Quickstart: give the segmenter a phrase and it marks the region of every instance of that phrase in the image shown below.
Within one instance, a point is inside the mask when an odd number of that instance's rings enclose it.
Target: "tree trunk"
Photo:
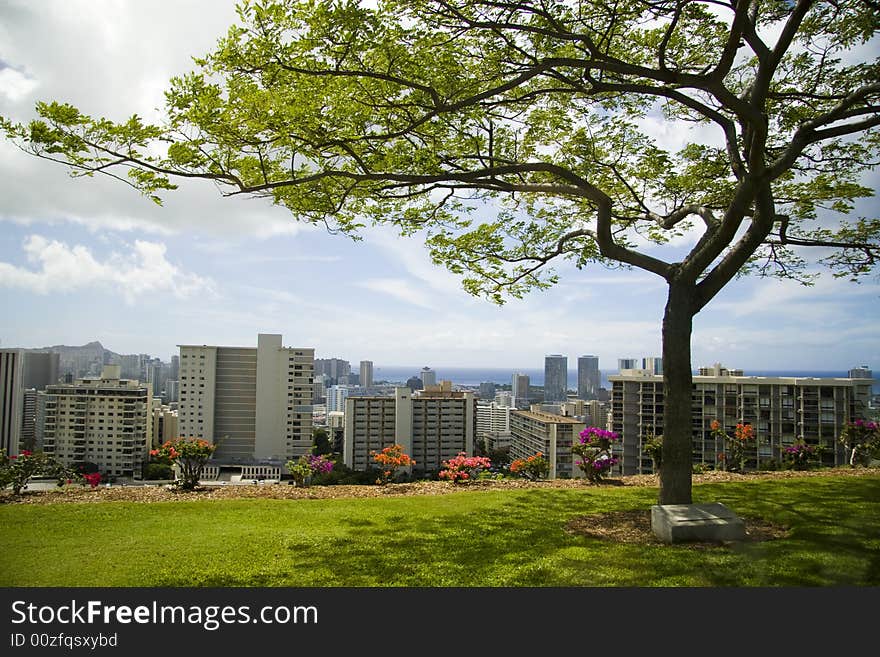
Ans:
[[[691,340],[693,313],[693,286],[672,282],[669,286],[668,297],[662,327],[662,342],[664,393],[663,439],[662,448],[662,467],[660,471],[660,504],[692,504],[692,391]]]

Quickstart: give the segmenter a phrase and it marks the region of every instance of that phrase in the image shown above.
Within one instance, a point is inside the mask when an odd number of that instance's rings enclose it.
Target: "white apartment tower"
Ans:
[[[326,389],[326,412],[344,412],[345,406],[345,400],[348,398],[350,390],[348,385],[332,385]]]
[[[494,402],[488,403],[478,403],[476,407],[476,427],[477,439],[482,442],[486,450],[509,448],[511,443],[510,416],[512,409],[509,405],[505,406]]]
[[[428,388],[429,386],[433,386],[437,385],[436,372],[427,366],[422,368],[420,372],[420,376],[422,383],[423,388]]]
[[[515,373],[512,377],[512,400],[513,406],[524,408],[528,406],[529,400],[530,379],[528,375],[520,373]]]
[[[257,348],[197,345],[180,345],[180,394],[178,421],[181,436],[185,438],[201,438],[218,445],[213,460],[219,464],[248,464],[268,461],[281,463],[309,452],[312,444],[312,402],[314,363],[314,348],[282,347],[282,336],[275,334],[259,334]]]
[[[474,449],[476,413],[473,392],[434,391],[414,398],[409,387],[396,387],[392,397],[350,397],[346,400],[344,443],[344,464],[356,470],[366,470],[374,466],[370,453],[394,444],[401,444],[405,452],[416,461],[414,470],[435,471],[440,469],[443,461],[452,458],[463,451],[472,456]]]
[[[173,409],[167,405],[163,405],[156,399],[154,399],[152,410],[152,425],[151,442],[153,447],[155,448],[170,440],[175,440],[180,437],[178,426],[178,411]]]
[[[120,379],[120,365],[107,365],[99,377],[87,377],[70,384],[47,385],[45,392],[38,392],[37,440],[42,442],[43,451],[67,466],[90,462],[96,464],[101,472],[108,475],[140,478],[143,464],[147,461],[152,435],[152,389],[136,380]]]

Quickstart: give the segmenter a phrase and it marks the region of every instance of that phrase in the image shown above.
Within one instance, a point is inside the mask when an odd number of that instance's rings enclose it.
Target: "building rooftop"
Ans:
[[[583,424],[583,422],[571,417],[542,412],[518,410],[512,410],[511,414],[519,415],[538,421],[546,423],[565,424]]]
[[[734,383],[751,383],[782,384],[795,385],[799,383],[819,383],[825,385],[838,385],[867,384],[871,379],[866,379],[839,377],[788,377],[784,376],[774,377],[751,375],[728,374],[716,375],[703,375],[695,374],[693,378],[694,383],[700,383],[718,381]],[[608,381],[630,381],[649,380],[657,382],[663,382],[663,375],[655,375],[643,370],[631,370],[632,373],[612,375],[608,376]]]

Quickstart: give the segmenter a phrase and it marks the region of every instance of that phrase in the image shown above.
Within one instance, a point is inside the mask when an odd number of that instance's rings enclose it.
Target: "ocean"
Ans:
[[[498,368],[436,367],[434,370],[438,381],[449,380],[458,385],[467,386],[478,386],[483,382],[493,382],[497,384],[510,384],[514,373],[517,372],[528,375],[531,385],[544,386],[544,369],[524,368],[520,369]],[[374,366],[373,378],[376,383],[383,380],[393,383],[404,383],[408,378],[420,376],[421,366]],[[806,370],[746,370],[744,374],[750,376],[785,377],[803,377],[834,378],[847,376],[847,370],[824,371]],[[618,374],[617,370],[600,370],[601,378],[601,386],[610,389],[607,376]],[[577,370],[568,370],[568,389],[577,389]],[[880,382],[875,378],[874,393],[880,393]]]

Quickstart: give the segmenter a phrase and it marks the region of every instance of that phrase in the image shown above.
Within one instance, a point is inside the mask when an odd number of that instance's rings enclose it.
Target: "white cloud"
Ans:
[[[178,298],[187,298],[197,294],[216,294],[213,282],[209,279],[182,270],[167,260],[165,244],[161,243],[137,240],[128,254],[113,253],[103,262],[99,262],[87,247],[80,245],[71,246],[56,240],[49,240],[39,235],[31,235],[25,240],[24,249],[28,262],[37,268],[29,269],[0,261],[0,286],[21,289],[40,294],[66,292],[95,287],[104,287],[123,297],[130,304],[143,295],[154,293],[169,293]]]
[[[33,90],[39,86],[38,82],[11,68],[3,68],[0,72],[0,93],[13,102],[17,102],[29,96]]]
[[[160,122],[168,81],[195,68],[191,58],[209,52],[237,19],[234,0],[207,3],[158,0],[143,4],[121,0],[68,0],[54,4],[51,11],[29,0],[7,0],[0,4],[0,55],[7,66],[0,74],[0,115],[21,123],[35,119],[34,100],[69,102],[88,114],[120,121],[136,113],[149,122]],[[250,236],[266,239],[294,234],[302,229],[283,208],[273,207],[267,199],[222,198],[215,187],[206,181],[177,181],[181,189],[163,194],[164,206],[160,208],[121,182],[102,176],[72,180],[63,166],[29,157],[8,142],[0,141],[0,198],[4,199],[0,220],[25,225],[41,225],[71,222],[98,229],[145,231],[155,234],[201,234],[220,238]]]
[[[432,306],[428,301],[425,293],[416,289],[408,282],[399,278],[376,278],[367,280],[357,283],[358,286],[372,291],[387,295],[410,304],[425,308],[432,308]]]
[[[851,315],[842,312],[844,305],[852,305],[859,297],[874,296],[866,304],[866,311],[879,317],[876,298],[880,289],[876,284],[868,283],[858,284],[824,275],[819,278],[813,286],[804,286],[792,281],[778,281],[774,279],[758,280],[748,297],[738,300],[720,300],[712,304],[713,310],[738,318],[754,316],[777,319],[801,320],[813,323],[819,321],[826,324],[840,317]]]
[[[374,227],[364,233],[364,242],[381,249],[387,253],[391,261],[403,267],[412,276],[420,280],[434,291],[452,295],[464,295],[460,276],[451,273],[443,266],[434,264],[424,243],[424,237],[418,234],[408,237],[401,237],[392,227]]]

